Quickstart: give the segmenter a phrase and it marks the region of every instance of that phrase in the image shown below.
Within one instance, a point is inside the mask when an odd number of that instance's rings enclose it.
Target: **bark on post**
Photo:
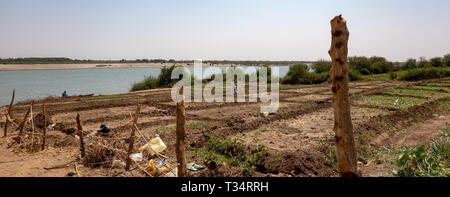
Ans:
[[[30,120],[32,132],[31,141],[31,148],[33,151],[34,147],[34,132],[35,134],[34,126],[33,107],[31,107],[30,112]]]
[[[85,151],[83,135],[82,127],[80,119],[80,115],[78,114],[77,113],[76,121],[77,123],[78,135],[80,139],[80,153],[82,159],[85,155]]]
[[[131,160],[130,155],[132,154],[134,145],[135,136],[136,126],[138,119],[140,111],[140,106],[138,103],[136,110],[135,117],[134,115],[131,131],[129,147],[127,155],[126,168],[125,166],[126,171],[129,171],[131,164]]]
[[[19,129],[19,133],[17,138],[17,142],[20,143],[21,141],[21,136],[22,136],[25,125],[27,118],[30,113],[35,101],[33,99],[32,103],[31,103],[29,108],[18,129]]]
[[[44,103],[43,105],[42,113],[43,115],[43,121],[42,126],[43,124],[43,130],[42,145],[42,150],[46,149],[45,148],[46,132],[47,127],[46,126],[46,108]]]
[[[186,177],[187,173],[186,165],[185,152],[185,109],[183,91],[183,87],[181,87],[179,92],[181,96],[178,100],[177,102],[176,109],[176,122],[177,120],[176,127],[176,154],[178,165],[178,169],[177,171],[178,177]]]
[[[6,117],[4,128],[4,136],[2,137],[6,137],[7,135],[7,130],[9,121],[9,117],[11,117],[11,112],[15,97],[15,89],[13,89],[13,92],[11,102],[9,106],[7,114],[5,114],[5,119]]]
[[[339,167],[339,173],[341,177],[358,177],[357,168],[357,164],[355,146],[353,135],[348,92],[349,68],[347,62],[349,32],[346,25],[346,20],[340,15],[331,20],[332,34],[332,38],[331,49],[329,50],[329,54],[332,60],[332,68],[330,72],[332,83],[333,103],[332,105],[334,109],[334,120],[335,118],[334,128],[337,152],[337,159]]]

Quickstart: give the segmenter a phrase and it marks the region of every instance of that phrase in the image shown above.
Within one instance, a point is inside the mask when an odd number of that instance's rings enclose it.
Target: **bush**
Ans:
[[[350,69],[358,70],[362,75],[377,74],[386,73],[390,71],[391,70],[393,66],[392,62],[387,61],[385,58],[381,57],[374,56],[369,58],[365,57],[350,57],[348,62]],[[367,72],[369,71],[370,73]]]
[[[308,82],[307,77],[309,73],[308,70],[308,66],[304,64],[298,64],[290,67],[288,72],[284,78],[281,81],[282,84],[311,84],[309,83]]]
[[[427,79],[438,78],[450,76],[450,69],[446,68],[440,68],[430,67],[428,68],[420,68],[403,71],[399,72],[397,75],[397,79],[400,80],[409,81],[413,81]]]
[[[281,79],[281,83],[284,84],[293,84],[291,85],[300,84],[318,84],[331,81],[331,78],[328,72],[316,73],[317,72],[312,73],[308,72],[308,68],[306,65],[302,64],[298,64],[291,67],[290,67],[289,71],[285,77]],[[361,75],[358,71],[354,70],[351,69],[349,73],[349,80],[351,81],[360,80],[362,79]]]
[[[287,74],[284,78],[281,79],[281,83],[284,84],[317,84],[329,81],[330,77],[328,72],[316,73],[312,73],[308,72],[309,68],[305,65],[303,64],[299,64],[297,65],[291,66]]]
[[[219,137],[217,134],[210,134],[209,139],[200,149],[197,153],[208,166],[214,166],[217,164],[225,163],[229,165],[240,167],[246,175],[250,175],[256,170],[259,159],[267,155],[267,148],[263,146],[259,146],[255,149],[251,149],[247,146],[243,144],[241,140],[236,139],[224,138]]]
[[[352,68],[349,72],[349,80],[352,81],[362,80],[362,76],[361,75],[357,70],[352,70]]]
[[[441,67],[442,65],[442,58],[438,57],[430,59],[430,65],[433,67]]]
[[[159,82],[158,78],[154,77],[148,77],[142,82],[136,83],[132,85],[131,91],[138,91],[142,90],[153,89],[158,87]]]
[[[421,57],[417,63],[418,64],[416,64],[418,68],[432,67],[431,66],[431,65],[429,61],[428,61],[423,57]]]
[[[443,58],[442,62],[442,66],[445,67],[450,67],[450,54],[446,54]]]
[[[379,74],[383,73],[382,70],[381,66],[380,68],[379,65],[380,67],[379,63],[377,63],[371,66],[371,70],[373,74]]]
[[[171,87],[178,81],[180,80],[176,79],[171,79],[172,71],[177,67],[174,65],[168,68],[166,67],[162,67],[160,75],[158,77],[158,87]]]
[[[171,77],[172,71],[177,67],[174,65],[168,68],[164,66],[161,70],[161,72],[157,78],[155,77],[149,76],[151,77],[146,77],[143,82],[136,83],[132,85],[131,91],[136,91],[149,89],[160,88],[166,88],[171,87],[180,79],[171,79]]]
[[[389,79],[393,79],[393,80],[397,79],[397,72],[389,72]]]
[[[403,153],[396,161],[396,169],[394,169],[394,175],[401,177],[450,177],[450,172],[448,159],[450,156],[450,141],[449,137],[450,128],[450,124],[446,124],[446,128],[443,129],[441,134],[436,137],[434,137],[428,147],[425,147],[421,145],[415,148],[406,148]]]
[[[316,73],[320,73],[329,72],[331,69],[332,65],[330,61],[320,60],[318,61],[313,64],[315,74]]]
[[[364,68],[358,72],[360,72],[360,74],[365,75],[370,75],[371,74],[369,70],[365,68]]]
[[[373,57],[372,57],[369,59],[370,63],[370,68],[372,73],[377,74],[385,73],[389,72],[392,68],[392,66],[393,64],[385,59],[386,58],[380,57],[375,57],[377,56]]]
[[[394,175],[401,177],[450,177],[450,170],[448,167],[448,159],[450,156],[450,142],[447,135],[433,140],[430,144],[428,148],[421,145],[415,148],[407,148],[396,162],[397,169],[394,170]]]
[[[324,72],[322,73],[309,73],[308,76],[309,80],[311,84],[318,84],[330,81],[331,77],[330,79],[330,74],[328,72]]]
[[[348,60],[349,61],[348,64],[350,68],[350,69],[361,70],[365,68],[366,69],[370,70],[371,61],[366,57],[349,57]]]
[[[408,59],[406,63],[404,64],[403,69],[407,70],[409,69],[413,69],[417,67],[416,62],[416,60],[414,59]]]

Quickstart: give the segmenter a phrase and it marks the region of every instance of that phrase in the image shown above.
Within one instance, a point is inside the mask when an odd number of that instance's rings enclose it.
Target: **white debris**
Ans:
[[[97,131],[95,131],[91,133],[85,136],[84,136],[83,140],[86,146],[90,140],[97,134]],[[78,140],[81,138],[77,135],[75,135],[75,138]]]
[[[56,123],[52,124],[47,127],[47,130],[51,131],[52,130],[53,130],[56,124]]]
[[[112,168],[125,168],[126,165],[125,162],[124,162],[120,160],[114,160],[112,163]]]
[[[130,159],[134,161],[139,162],[143,160],[143,155],[140,151],[139,153],[137,153],[130,155]]]

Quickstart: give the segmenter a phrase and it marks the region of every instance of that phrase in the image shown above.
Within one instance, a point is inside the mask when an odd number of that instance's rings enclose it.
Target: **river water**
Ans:
[[[102,95],[124,93],[129,91],[133,83],[140,82],[147,76],[158,76],[160,72],[161,68],[94,68],[92,69],[49,70],[31,70],[9,71],[0,71],[0,105],[9,104],[12,94],[12,90],[16,88],[16,97],[15,102],[31,99],[39,99],[51,96],[60,96],[65,89],[69,95],[80,95],[89,94]],[[279,66],[279,73],[280,77],[284,77],[290,68],[287,66]],[[192,71],[192,67],[187,68]]]

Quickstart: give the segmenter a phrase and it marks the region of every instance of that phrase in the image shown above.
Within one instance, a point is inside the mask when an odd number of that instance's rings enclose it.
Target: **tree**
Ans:
[[[442,66],[445,67],[449,67],[450,65],[450,54],[446,54],[443,58],[442,62]]]
[[[431,59],[430,58],[430,62],[429,64],[433,67],[441,67],[442,65],[442,58],[438,57],[436,57]]]
[[[284,78],[283,79],[282,83],[285,84],[301,84],[308,74],[308,66],[304,64],[296,64],[298,65],[291,66],[288,72]]]
[[[377,62],[387,62],[385,58],[383,57],[374,56],[369,58],[370,64],[373,64]]]
[[[350,57],[348,58],[349,60],[348,64],[351,70],[352,69],[361,70],[365,68],[366,69],[371,70],[370,66],[371,64],[370,60],[366,57],[360,57],[354,56],[356,57]]]
[[[158,86],[161,87],[170,87],[178,81],[177,79],[171,79],[172,72],[176,67],[176,65],[172,65],[172,66],[167,68],[167,67],[164,66],[161,70],[161,72],[159,76],[158,77]]]
[[[417,67],[422,68],[430,66],[429,62],[427,61],[425,57],[420,57],[418,63],[417,62]]]
[[[416,64],[416,60],[411,58],[407,60],[403,67],[404,67],[405,70],[412,69],[416,68],[417,66]]]
[[[329,61],[324,60],[320,60],[314,63],[313,64],[314,72],[319,73],[329,72],[331,69],[331,62]]]
[[[384,57],[380,57],[374,56],[369,59],[370,63],[371,72],[375,74],[386,73],[390,71],[392,67],[392,62],[387,61]]]
[[[381,62],[375,62],[373,65],[372,63],[370,67],[371,73],[375,74],[379,74],[384,72],[383,71],[382,68],[384,64]]]

